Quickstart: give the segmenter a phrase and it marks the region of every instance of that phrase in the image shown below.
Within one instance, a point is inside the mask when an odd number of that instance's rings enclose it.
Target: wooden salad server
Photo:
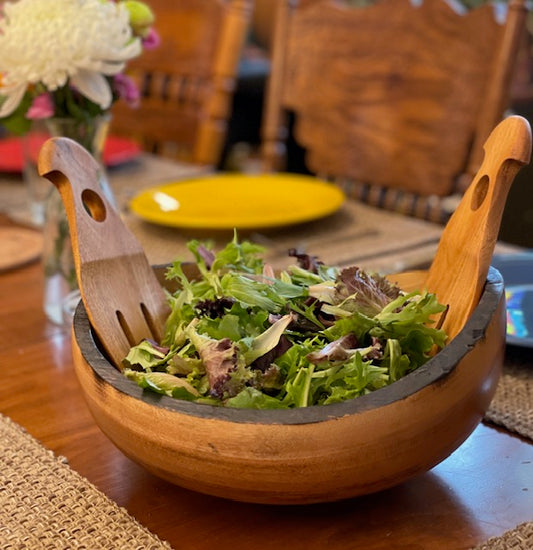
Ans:
[[[448,305],[448,309],[442,327],[447,333],[449,342],[461,330],[479,301],[488,272],[499,231],[507,195],[515,176],[522,166],[529,163],[531,155],[531,129],[527,120],[519,116],[510,116],[501,122],[491,133],[484,145],[485,156],[482,164],[444,230],[425,282],[426,288],[431,292],[435,293],[440,303]]]
[[[99,166],[90,154],[76,142],[67,138],[52,138],[43,145],[39,158],[39,173],[51,181],[58,189],[65,207],[71,236],[76,273],[81,294],[89,319],[100,341],[116,367],[122,369],[122,360],[127,354],[131,346],[137,344],[144,338],[152,338],[157,341],[161,340],[165,320],[170,312],[165,295],[138,241],[122,222],[118,213],[105,197],[98,183]]]

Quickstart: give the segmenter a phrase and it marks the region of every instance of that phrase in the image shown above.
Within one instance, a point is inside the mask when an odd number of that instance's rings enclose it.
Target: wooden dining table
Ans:
[[[467,549],[533,518],[533,491],[532,480],[533,446],[529,440],[484,421],[458,449],[433,469],[389,490],[343,501],[302,506],[279,506],[242,503],[192,492],[157,478],[122,454],[98,428],[84,401],[73,367],[69,326],[57,326],[48,321],[43,310],[43,266],[38,259],[0,273],[0,412],[22,427],[45,448],[66,459],[71,468],[172,548],[179,549],[340,549]],[[435,250],[442,227],[374,209],[348,200],[339,211],[327,218],[291,227],[249,233],[245,236],[268,246],[268,257],[275,266],[284,265],[287,247],[296,247],[318,255],[329,263],[354,264],[387,272],[427,266]],[[151,225],[128,212],[128,201],[138,190],[161,182],[196,176],[203,170],[144,155],[131,164],[109,172],[111,184],[118,200],[124,220],[142,243],[152,263],[165,263],[186,253],[185,243],[190,237],[206,237],[194,231]],[[22,181],[15,175],[0,176],[0,227],[20,227],[24,222],[25,199]],[[212,236],[217,243],[228,237],[222,234]]]

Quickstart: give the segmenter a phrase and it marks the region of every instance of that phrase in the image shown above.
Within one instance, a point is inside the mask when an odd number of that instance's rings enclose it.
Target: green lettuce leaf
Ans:
[[[435,326],[435,320],[445,309],[433,294],[422,292],[403,293],[381,276],[366,273],[356,267],[340,270],[323,264],[314,256],[293,253],[301,265],[291,266],[277,276],[261,257],[264,248],[252,243],[238,241],[236,234],[233,240],[217,253],[209,242],[191,241],[188,246],[198,266],[199,280],[188,280],[181,260],[174,262],[167,272],[167,278],[176,280],[182,289],[168,296],[171,312],[167,320],[162,347],[145,341],[132,348],[124,361],[130,377],[148,390],[175,396],[207,403],[236,407],[265,408],[302,407],[340,402],[360,396],[394,382],[424,364],[438,348],[445,346],[446,334]]]
[[[154,370],[161,366],[166,364],[175,353],[175,351],[168,351],[167,353],[163,353],[160,348],[156,347],[153,343],[148,340],[144,340],[139,344],[131,348],[123,363],[126,367],[130,367],[136,365],[141,367],[145,370]]]
[[[147,373],[134,371],[126,369],[124,373],[126,377],[136,382],[140,387],[175,398],[189,400],[194,400],[200,396],[199,392],[189,383],[184,379],[165,373],[155,372]]]
[[[230,407],[237,408],[263,409],[275,409],[288,408],[277,399],[266,394],[252,387],[246,387],[235,396],[229,399],[225,403],[225,405]]]

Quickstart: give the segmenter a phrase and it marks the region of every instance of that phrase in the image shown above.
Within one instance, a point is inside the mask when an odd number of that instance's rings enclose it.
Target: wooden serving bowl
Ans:
[[[99,347],[82,304],[78,305],[73,324],[73,348],[75,369],[89,408],[101,429],[124,454],[156,475],[178,485],[197,491],[237,500],[262,503],[295,504],[332,501],[373,492],[395,485],[431,468],[451,454],[470,434],[481,420],[493,396],[502,367],[505,342],[505,303],[502,276],[491,268],[479,303],[463,330],[440,352],[423,366],[395,383],[364,396],[343,403],[290,410],[245,410],[202,405],[145,392],[113,367]]]

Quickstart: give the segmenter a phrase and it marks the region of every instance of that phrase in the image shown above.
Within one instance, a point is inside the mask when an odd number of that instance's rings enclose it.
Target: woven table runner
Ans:
[[[57,457],[10,419],[0,414],[0,447],[2,451],[0,493],[0,547],[4,550],[63,550],[67,549],[102,550],[171,550],[171,547],[139,524],[136,520],[68,466],[63,459]]]
[[[496,393],[485,416],[485,421],[501,426],[533,441],[533,350],[507,346],[505,362],[503,373],[498,385]]]
[[[533,548],[533,522],[528,522],[520,525],[501,536],[491,538],[477,546],[476,546],[474,550],[529,550]]]

